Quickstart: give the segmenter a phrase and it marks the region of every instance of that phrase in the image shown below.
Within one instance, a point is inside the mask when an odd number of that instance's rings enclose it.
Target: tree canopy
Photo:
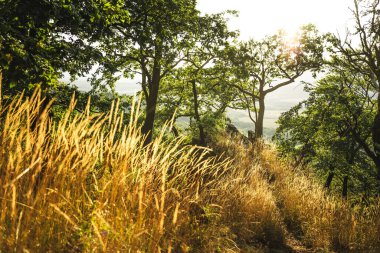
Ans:
[[[354,186],[350,188],[353,192],[358,191],[369,195],[373,188],[376,176],[375,166],[370,156],[368,156],[360,141],[364,141],[367,146],[370,142],[370,126],[375,114],[375,99],[367,96],[368,90],[362,88],[368,80],[360,73],[354,73],[346,71],[337,71],[330,73],[318,82],[316,86],[307,86],[310,97],[282,115],[278,121],[279,126],[273,139],[278,145],[280,151],[294,159],[295,166],[306,165],[316,168],[321,176],[326,178],[325,186],[329,188],[334,176],[345,185],[338,183],[339,187],[343,188],[343,195],[347,198],[347,179],[355,181]]]
[[[237,108],[248,110],[249,115],[255,126],[255,134],[257,139],[263,137],[263,124],[265,109],[265,97],[270,93],[294,82],[307,71],[316,71],[323,65],[323,37],[319,35],[315,26],[311,25],[306,25],[301,28],[295,38],[288,38],[282,30],[277,34],[267,37],[260,41],[252,40],[240,43],[237,48],[232,48],[229,53],[231,61],[231,64],[234,68],[236,79],[231,84],[239,95],[238,103],[235,104]]]

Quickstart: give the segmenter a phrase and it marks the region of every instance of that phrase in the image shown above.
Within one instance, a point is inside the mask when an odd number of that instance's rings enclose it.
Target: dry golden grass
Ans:
[[[216,184],[213,201],[223,207],[221,219],[223,224],[226,224],[232,231],[236,240],[243,249],[248,250],[253,245],[260,245],[272,248],[280,248],[284,246],[284,237],[285,233],[284,228],[279,210],[276,205],[276,200],[271,190],[268,182],[263,176],[262,168],[259,166],[258,155],[261,151],[262,145],[258,143],[246,145],[238,138],[232,138],[227,136],[217,138],[218,142],[214,144],[214,149],[233,159],[233,171]]]
[[[231,242],[217,235],[219,231],[210,226],[202,227],[197,220],[198,214],[190,215],[191,208],[202,204],[202,196],[207,196],[208,185],[220,177],[220,170],[226,171],[229,163],[204,158],[206,152],[197,148],[182,145],[181,140],[165,142],[162,134],[149,147],[143,147],[143,139],[136,126],[138,108],[133,107],[129,126],[122,126],[122,115],[117,113],[117,103],[107,116],[73,113],[74,101],[62,119],[57,124],[50,121],[47,111],[40,113],[39,109],[42,102],[39,94],[35,93],[32,98],[14,100],[2,118],[0,142],[0,197],[1,208],[0,225],[0,248],[2,252],[19,251],[29,252],[68,251],[102,251],[157,252],[163,249],[167,252],[192,250],[197,249],[204,251],[216,244],[213,239],[225,250],[235,247]],[[191,246],[194,237],[198,238]],[[214,178],[208,182],[205,178]],[[195,235],[191,231],[198,231]],[[207,240],[202,238],[207,235]]]
[[[0,252],[222,252],[268,252],[272,249],[285,247],[289,231],[299,235],[302,242],[313,247],[329,250],[340,249],[350,249],[375,252],[379,245],[380,217],[380,205],[358,210],[347,206],[341,201],[327,196],[318,183],[295,171],[279,161],[275,152],[262,144],[244,146],[239,139],[226,137],[218,138],[212,148],[222,156],[212,156],[207,150],[184,145],[181,139],[165,140],[164,136],[170,126],[164,126],[160,134],[151,145],[143,147],[144,140],[137,126],[139,104],[133,106],[128,126],[123,124],[123,115],[118,113],[118,104],[114,104],[108,115],[90,115],[87,109],[83,114],[74,113],[75,100],[60,121],[52,123],[47,111],[39,112],[42,100],[37,92],[30,98],[17,98],[3,111],[0,123],[1,132],[0,137]]]
[[[261,167],[266,170],[269,176],[273,178],[273,188],[274,194],[278,200],[285,221],[290,229],[307,245],[315,249],[319,248],[328,251],[334,250],[340,252],[380,252],[380,203],[369,207],[352,206],[345,201],[328,195],[322,187],[320,183],[312,180],[312,176],[306,176],[289,167],[286,163],[279,161],[277,153],[273,149],[267,148],[260,155]]]

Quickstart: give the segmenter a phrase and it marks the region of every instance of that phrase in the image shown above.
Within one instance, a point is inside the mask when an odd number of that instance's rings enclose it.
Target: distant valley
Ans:
[[[268,95],[266,99],[266,109],[264,121],[264,134],[265,138],[270,139],[273,135],[277,127],[276,121],[280,115],[308,97],[307,93],[303,91],[303,86],[298,82],[280,89]],[[227,115],[231,120],[232,122],[242,133],[247,134],[248,130],[254,130],[253,124],[246,111],[241,110],[227,109]],[[141,89],[138,83],[139,80],[131,80],[123,79],[118,82],[115,88],[116,92],[123,94],[134,95]],[[92,88],[87,80],[87,78],[80,78],[73,83],[81,90],[88,91]],[[305,79],[311,80],[311,76],[305,75]],[[68,79],[64,79],[65,82],[68,82]]]

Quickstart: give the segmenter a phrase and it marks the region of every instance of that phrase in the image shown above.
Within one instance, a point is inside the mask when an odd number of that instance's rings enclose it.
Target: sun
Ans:
[[[278,31],[278,35],[279,33],[281,39],[280,39],[283,45],[287,50],[291,51],[295,51],[299,48],[300,42],[300,33],[299,29],[291,28],[293,29],[281,29]]]

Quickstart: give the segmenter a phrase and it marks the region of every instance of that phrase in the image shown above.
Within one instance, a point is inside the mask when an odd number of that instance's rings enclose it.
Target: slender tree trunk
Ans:
[[[348,175],[344,176],[343,183],[342,194],[342,198],[345,200],[347,200],[348,186],[348,176],[346,176]]]
[[[142,134],[146,135],[146,139],[144,144],[145,146],[152,142],[153,131],[154,129],[154,123],[156,111],[158,97],[160,81],[161,77],[161,66],[160,64],[161,54],[162,53],[158,52],[158,58],[156,55],[156,58],[154,62],[153,73],[151,82],[149,84],[149,95],[146,102],[147,102],[146,107],[146,116],[142,129]]]
[[[191,83],[192,83],[192,87],[194,103],[194,113],[197,124],[199,131],[199,139],[200,137],[199,143],[201,146],[205,146],[206,145],[205,134],[204,128],[201,122],[201,120],[199,112],[199,105],[197,93],[196,84],[195,80],[192,80]]]
[[[330,171],[325,183],[324,187],[326,188],[324,189],[330,190],[330,187],[334,176],[334,172]]]
[[[259,101],[259,107],[257,120],[255,124],[255,133],[256,139],[262,138],[263,136],[263,125],[265,109],[265,98],[264,96],[260,96]]]
[[[153,75],[149,96],[147,99],[146,110],[146,116],[142,129],[142,133],[146,136],[145,145],[147,145],[152,142],[152,139],[154,127],[154,122],[156,111],[157,102],[158,96],[160,78],[156,75],[158,74],[153,74]],[[157,70],[153,72],[156,72],[160,70]]]

